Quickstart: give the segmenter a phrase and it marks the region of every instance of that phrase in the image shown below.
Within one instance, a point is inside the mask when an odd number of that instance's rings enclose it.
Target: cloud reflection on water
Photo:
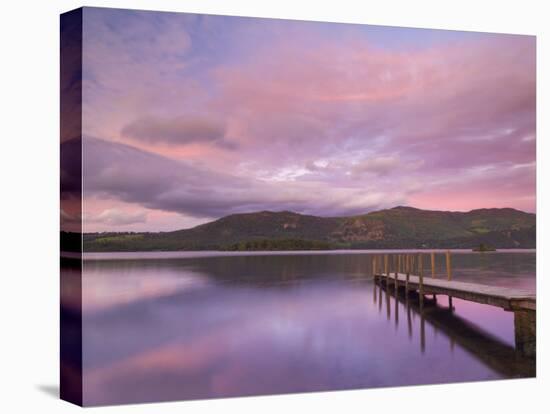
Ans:
[[[253,256],[153,260],[92,261],[86,262],[85,283],[94,297],[99,298],[110,282],[114,282],[115,292],[103,300],[85,302],[84,330],[85,401],[89,404],[104,404],[297,392],[493,379],[506,377],[463,348],[444,332],[427,322],[424,327],[424,352],[421,348],[421,317],[412,311],[409,333],[406,305],[389,296],[384,296],[382,307],[372,281],[367,273],[370,258],[365,255],[329,255]],[[455,301],[456,314],[472,319],[483,328],[491,327],[493,335],[505,343],[510,341],[510,316],[500,309]],[[528,269],[534,259],[533,255],[519,258]],[[418,370],[426,364],[431,365],[431,370]]]

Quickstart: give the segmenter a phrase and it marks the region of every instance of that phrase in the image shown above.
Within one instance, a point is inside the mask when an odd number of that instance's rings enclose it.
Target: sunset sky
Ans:
[[[466,211],[486,207],[510,207],[535,212],[535,37],[328,23],[86,8],[84,12],[83,89],[84,202],[84,231],[164,231],[190,227],[228,214],[264,210],[285,210],[325,216],[352,215],[402,204],[425,209]]]

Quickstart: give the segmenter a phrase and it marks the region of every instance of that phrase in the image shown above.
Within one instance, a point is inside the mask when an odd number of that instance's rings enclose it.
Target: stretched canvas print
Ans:
[[[85,7],[61,15],[61,398],[84,406],[401,386],[534,377],[536,355],[535,228],[536,38],[531,36]]]

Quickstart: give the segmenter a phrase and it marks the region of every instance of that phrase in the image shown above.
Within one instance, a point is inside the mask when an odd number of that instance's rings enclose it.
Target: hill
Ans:
[[[467,212],[431,211],[402,206],[356,216],[342,217],[320,217],[300,214],[288,211],[277,212],[267,211],[231,215],[193,228],[171,232],[149,233],[86,233],[83,238],[85,251],[135,251],[174,250],[292,250],[360,248],[471,248],[481,243],[498,248],[534,248],[536,236],[536,215],[509,208],[478,209]]]

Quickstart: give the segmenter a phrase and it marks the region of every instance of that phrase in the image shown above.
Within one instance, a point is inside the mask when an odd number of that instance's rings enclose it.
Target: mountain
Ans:
[[[400,206],[393,208],[350,217],[322,217],[299,214],[288,211],[277,212],[267,211],[230,215],[193,228],[169,232],[151,233],[88,233],[83,236],[84,251],[214,250],[273,250],[367,248],[473,248],[481,243],[498,248],[534,248],[536,240],[536,215],[509,208],[480,209],[464,212],[432,211]]]

